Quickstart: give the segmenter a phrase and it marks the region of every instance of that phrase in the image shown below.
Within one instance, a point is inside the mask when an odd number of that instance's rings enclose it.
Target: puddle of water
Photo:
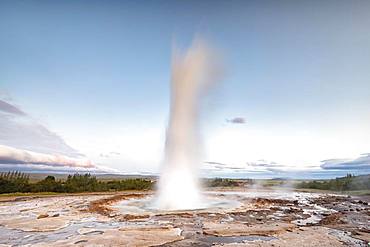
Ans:
[[[300,226],[304,226],[310,224],[316,224],[320,222],[320,221],[323,217],[322,215],[325,213],[330,213],[337,212],[334,210],[325,208],[321,206],[314,204],[313,207],[313,209],[308,209],[304,208],[303,210],[303,214],[307,214],[311,216],[305,219],[299,219],[291,222],[293,223]]]
[[[366,244],[364,241],[357,239],[354,238],[350,236],[350,232],[349,234],[343,231],[338,230],[334,229],[330,229],[330,230],[329,234],[334,236],[338,238],[339,240],[343,242],[349,246],[360,247],[366,246],[370,246],[370,244]]]
[[[251,241],[261,240],[264,241],[269,241],[277,238],[273,237],[267,236],[208,236],[206,237],[200,238],[200,241],[205,242],[211,244],[220,244],[237,243],[241,243]]]

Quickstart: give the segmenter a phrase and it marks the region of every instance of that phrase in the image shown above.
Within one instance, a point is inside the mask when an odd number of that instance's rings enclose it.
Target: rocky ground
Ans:
[[[217,191],[206,193],[209,200],[217,200],[224,202],[204,210],[162,212],[148,209],[142,206],[150,199],[151,193],[132,193],[62,196],[45,197],[11,198],[0,202],[0,246],[369,246],[370,236],[370,213],[369,198],[331,195],[288,191],[283,192],[267,191]]]

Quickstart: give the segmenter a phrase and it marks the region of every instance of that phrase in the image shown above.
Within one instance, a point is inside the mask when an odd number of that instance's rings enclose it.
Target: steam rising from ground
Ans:
[[[170,117],[166,135],[166,139],[164,163],[158,187],[157,206],[162,209],[176,210],[181,209],[191,209],[203,207],[198,178],[201,150],[198,132],[198,121],[200,100],[208,90],[210,86],[217,78],[218,73],[215,61],[217,61],[216,56],[205,42],[196,40],[185,54],[174,51],[172,67],[171,92],[171,100]]]

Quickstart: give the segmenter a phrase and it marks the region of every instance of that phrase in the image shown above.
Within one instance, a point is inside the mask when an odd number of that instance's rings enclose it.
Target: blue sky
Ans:
[[[221,169],[207,163],[203,169],[217,175],[244,176],[284,176],[286,170],[290,174],[327,174],[333,176],[347,172],[370,173],[370,162],[366,157],[370,150],[370,17],[370,1],[133,1],[0,1],[0,100],[19,109],[26,114],[22,116],[4,111],[0,115],[0,145],[42,153],[59,153],[75,157],[77,153],[95,164],[125,172],[157,172],[162,158],[165,128],[168,119],[169,99],[169,84],[171,69],[171,48],[174,43],[181,48],[188,48],[196,35],[206,38],[222,55],[225,66],[225,79],[205,101],[202,118],[202,132],[204,139],[204,161],[222,163]],[[246,123],[234,124],[226,119],[244,118]],[[328,165],[324,160],[334,160],[339,166]],[[53,151],[46,147],[50,142],[55,143]],[[359,158],[363,166],[353,166]],[[33,163],[35,169],[48,169]],[[45,129],[49,139],[45,140],[45,132],[34,130]],[[12,165],[2,164],[8,169]]]

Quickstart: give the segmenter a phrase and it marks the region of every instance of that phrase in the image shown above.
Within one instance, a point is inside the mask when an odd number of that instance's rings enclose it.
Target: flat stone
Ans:
[[[257,240],[252,242],[240,243],[236,243],[220,245],[215,245],[218,247],[270,247],[272,246],[287,247],[295,246],[304,247],[330,246],[331,247],[344,247],[343,243],[335,237],[329,234],[329,229],[324,227],[307,227],[304,231],[300,231],[299,237],[296,231],[290,232],[282,232],[277,235],[277,239],[275,239],[268,241],[263,241]]]
[[[181,235],[181,229],[168,226],[148,226],[150,227],[142,226],[135,227],[131,227],[116,229],[110,229],[99,235],[93,235],[85,236],[81,235],[76,237],[73,237],[67,240],[63,240],[57,241],[52,243],[52,246],[59,247],[63,247],[72,245],[75,246],[121,246],[134,247],[154,246],[161,245],[184,239]],[[43,247],[50,246],[50,243],[41,243],[33,245],[34,246]]]
[[[15,229],[25,231],[36,231],[42,232],[53,231],[61,229],[67,226],[71,219],[61,218],[62,217],[54,218],[49,217],[45,218],[41,218],[35,219],[37,218],[23,217],[18,217],[20,218],[16,218],[5,220],[0,220],[0,224],[5,226],[7,228],[11,229]]]
[[[252,235],[269,236],[280,233],[285,231],[294,229],[296,227],[294,224],[286,223],[274,223],[264,224],[248,225],[240,223],[225,223],[209,222],[205,222],[203,228],[203,232],[210,235],[221,236],[239,236]]]

